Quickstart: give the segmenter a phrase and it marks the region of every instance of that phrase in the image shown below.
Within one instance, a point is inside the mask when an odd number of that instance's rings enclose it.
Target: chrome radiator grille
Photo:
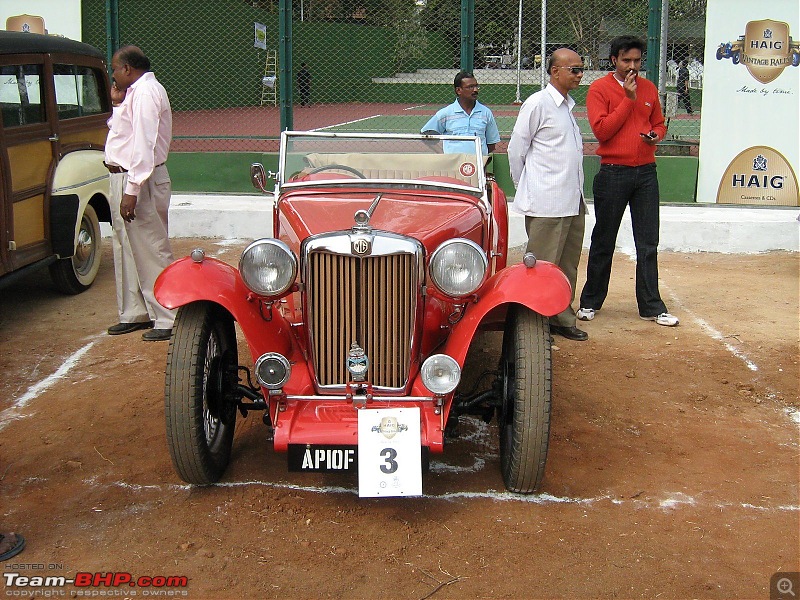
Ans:
[[[315,374],[320,386],[343,386],[350,380],[346,366],[349,349],[354,340],[365,350],[370,362],[368,378],[374,386],[396,389],[403,388],[407,382],[410,366],[412,341],[419,283],[417,255],[410,253],[360,257],[333,253],[326,251],[311,251],[308,255],[305,286],[307,297],[308,323]]]

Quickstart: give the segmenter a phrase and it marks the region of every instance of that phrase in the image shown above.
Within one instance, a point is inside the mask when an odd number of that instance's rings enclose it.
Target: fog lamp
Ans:
[[[443,354],[437,354],[429,357],[425,360],[421,368],[421,375],[423,383],[432,393],[439,395],[447,394],[453,391],[458,385],[460,381],[461,371],[457,362],[450,356]]]
[[[278,353],[270,352],[263,355],[258,358],[255,364],[255,371],[258,382],[267,389],[277,389],[283,387],[288,380],[291,372],[291,366],[287,358]]]

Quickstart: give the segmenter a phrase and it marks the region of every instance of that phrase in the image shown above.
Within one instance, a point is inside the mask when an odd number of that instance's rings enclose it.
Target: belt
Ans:
[[[115,174],[125,173],[128,171],[127,170],[119,166],[115,165],[111,165],[105,162],[103,163],[110,173]]]
[[[616,169],[636,169],[654,166],[657,164],[653,162],[635,166],[610,163],[601,163],[601,167],[611,168]]]
[[[104,162],[104,164],[110,173],[115,174],[127,173],[128,170],[116,165],[111,165]],[[163,166],[165,163],[162,162],[153,168],[157,168]]]

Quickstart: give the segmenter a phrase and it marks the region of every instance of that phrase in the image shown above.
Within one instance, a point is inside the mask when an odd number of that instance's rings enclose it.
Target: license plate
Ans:
[[[290,444],[288,448],[288,465],[289,471],[298,472],[358,472],[358,452],[356,446],[346,445],[320,445]]]

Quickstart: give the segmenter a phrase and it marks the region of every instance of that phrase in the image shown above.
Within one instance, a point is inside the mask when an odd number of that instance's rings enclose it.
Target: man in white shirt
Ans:
[[[168,214],[171,192],[171,181],[165,165],[172,136],[172,115],[167,93],[150,70],[150,61],[136,46],[126,46],[115,52],[111,63],[114,81],[112,92],[113,113],[108,123],[110,128],[105,147],[105,163],[110,172],[110,198],[113,231],[112,242],[114,257],[119,323],[107,328],[110,335],[124,334],[143,329],[154,328],[141,336],[148,341],[169,340],[176,312],[160,306],[154,296],[153,287],[159,273],[173,261],[168,232]]]
[[[572,287],[572,299],[574,299],[578,265],[581,253],[584,231],[586,210],[583,198],[583,154],[581,133],[572,111],[576,101],[567,93],[580,85],[584,69],[581,57],[572,50],[562,48],[553,52],[548,63],[550,82],[545,89],[530,96],[522,105],[508,147],[508,156],[512,178],[517,190],[511,209],[525,215],[528,238],[527,251],[533,253],[537,258],[555,263],[566,275]],[[551,332],[576,341],[588,340],[588,333],[577,328],[575,311],[571,306],[549,320]]]

